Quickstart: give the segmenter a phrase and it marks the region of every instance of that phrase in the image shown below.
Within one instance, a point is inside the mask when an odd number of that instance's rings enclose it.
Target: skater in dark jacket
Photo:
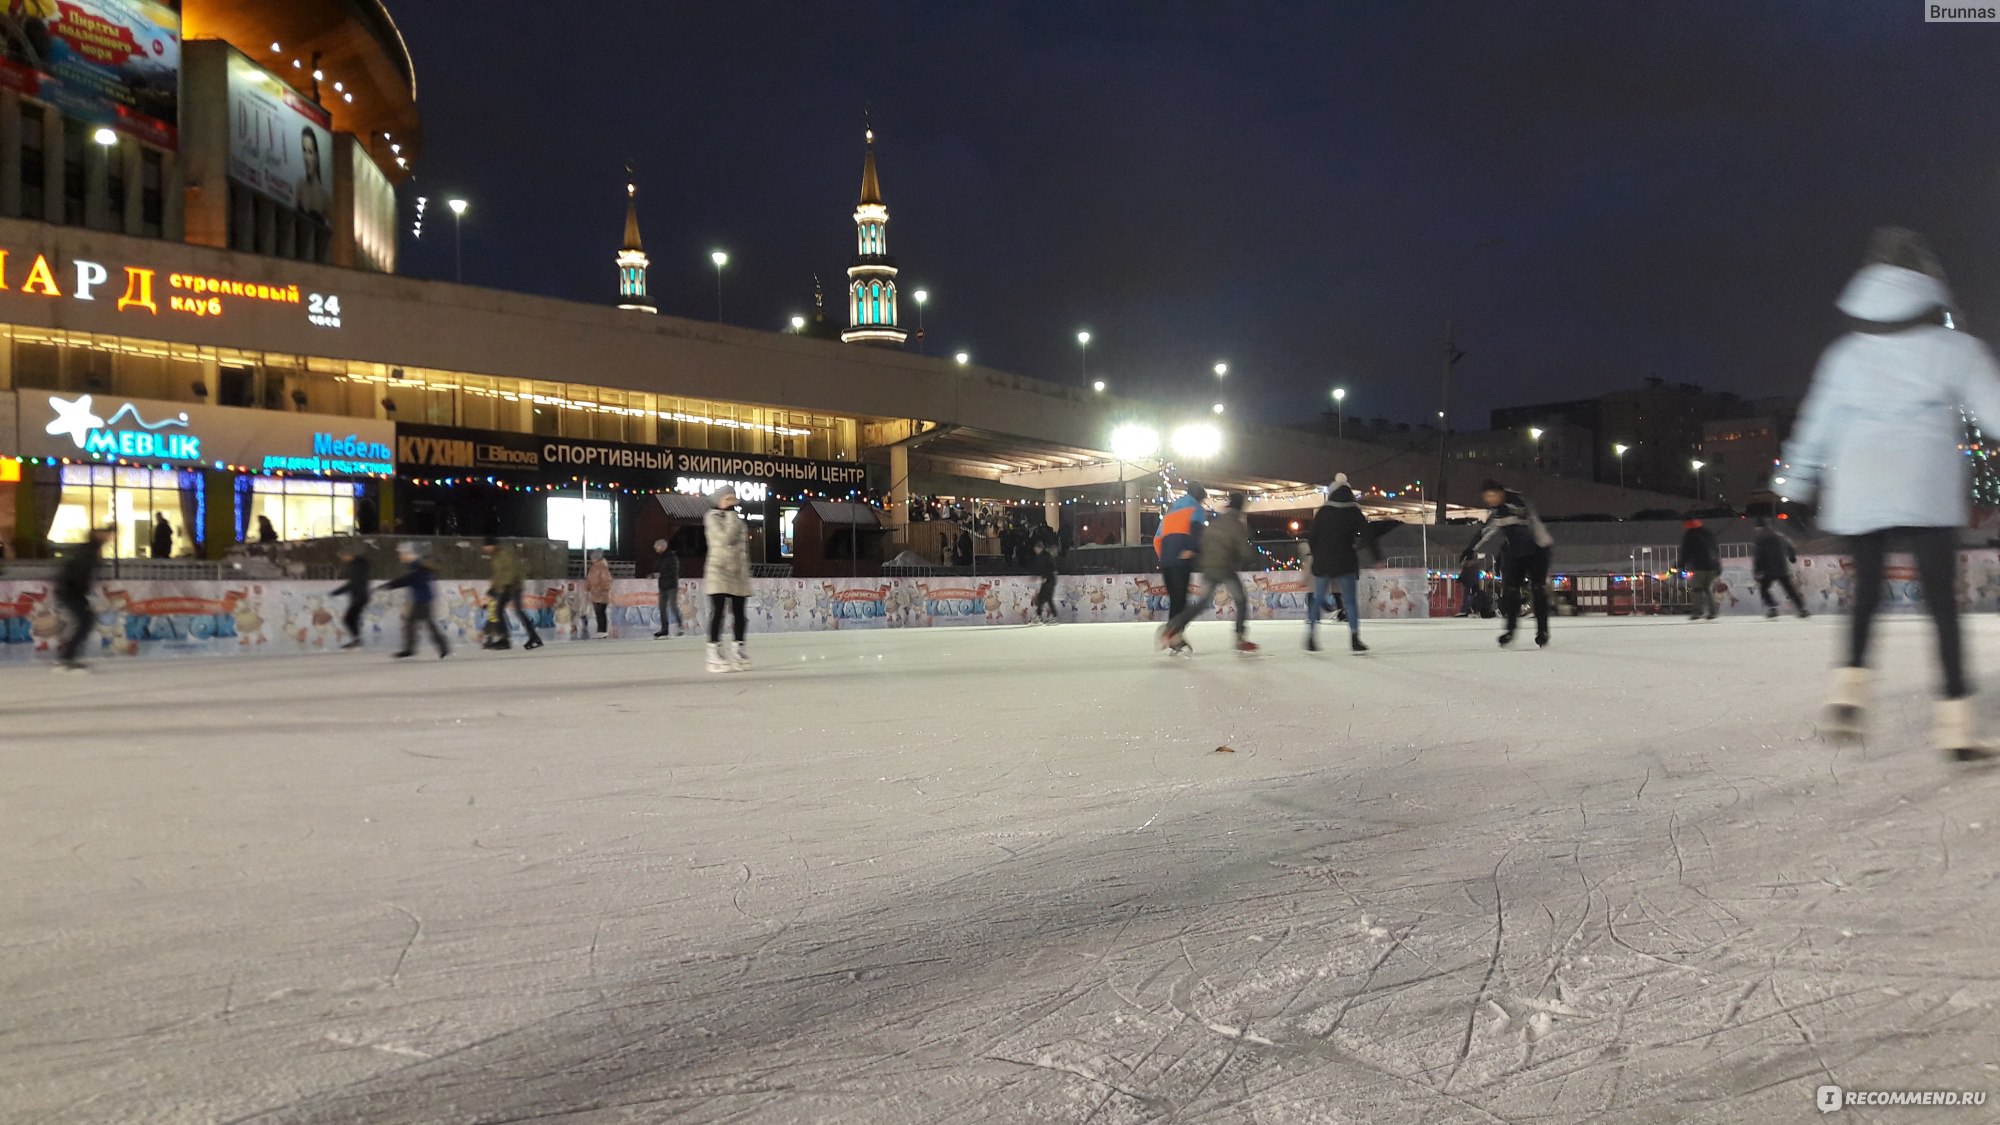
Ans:
[[[678,596],[681,577],[681,561],[667,540],[657,540],[654,544],[657,566],[656,572],[659,628],[653,636],[659,638],[671,636],[670,625],[677,626],[685,633],[685,625],[678,606]]]
[[[1548,580],[1553,540],[1531,504],[1522,495],[1491,479],[1482,487],[1482,501],[1490,508],[1484,530],[1461,558],[1468,562],[1491,549],[1498,557],[1502,583],[1501,608],[1506,627],[1498,642],[1504,647],[1514,640],[1524,598],[1531,600],[1536,623],[1535,644],[1545,646],[1549,639],[1549,601]]]
[[[528,636],[523,648],[529,650],[540,648],[543,643],[530,616],[525,612],[524,595],[524,567],[518,552],[511,547],[501,543],[496,536],[487,536],[482,546],[482,552],[488,556],[490,569],[487,627],[488,636],[483,646],[490,649],[511,649],[511,640],[506,614],[511,605]]]
[[[1369,650],[1359,637],[1358,575],[1362,550],[1372,550],[1373,543],[1366,517],[1356,500],[1345,474],[1338,474],[1330,486],[1325,503],[1316,513],[1308,536],[1313,580],[1307,615],[1306,650],[1317,652],[1316,630],[1322,613],[1333,608],[1326,598],[1330,590],[1337,587],[1350,633],[1350,649],[1358,654]]]
[[[1157,642],[1160,646],[1179,652],[1189,648],[1182,634],[1187,625],[1211,607],[1219,589],[1229,589],[1233,600],[1235,612],[1235,647],[1239,652],[1254,653],[1260,647],[1247,639],[1247,597],[1240,574],[1254,563],[1255,550],[1249,539],[1246,510],[1248,499],[1246,493],[1230,493],[1228,510],[1210,520],[1202,537],[1198,554],[1199,568],[1204,581],[1204,591],[1158,631]]]
[[[442,659],[449,656],[449,647],[433,616],[434,602],[433,571],[423,559],[413,543],[399,546],[399,556],[406,568],[403,574],[385,584],[383,589],[407,589],[409,598],[404,617],[404,636],[402,649],[392,655],[398,659],[414,656],[420,625],[427,630]]]
[[[348,597],[348,605],[342,620],[350,639],[341,646],[344,650],[361,647],[360,621],[371,597],[371,567],[367,556],[357,550],[345,556],[344,583],[332,591],[330,597]]]
[[[1753,577],[1769,618],[1779,617],[1778,601],[1772,596],[1771,587],[1775,584],[1782,589],[1800,618],[1809,617],[1792,575],[1792,566],[1797,560],[1797,553],[1790,541],[1773,527],[1768,519],[1760,518],[1756,521],[1757,534],[1753,562]]]
[[[1714,590],[1721,571],[1720,548],[1715,536],[1699,518],[1689,518],[1684,524],[1684,533],[1680,548],[1680,568],[1690,575],[1691,621],[1715,620],[1719,614],[1719,606]]]
[[[54,597],[68,620],[69,630],[64,636],[58,652],[58,670],[79,671],[86,667],[81,658],[82,650],[95,629],[98,617],[89,599],[104,549],[113,534],[110,528],[93,528],[85,542],[79,545],[65,557],[54,584]]]
[[[1033,544],[1033,570],[1042,579],[1033,602],[1036,624],[1057,624],[1059,619],[1054,602],[1057,579],[1056,557],[1041,542]]]

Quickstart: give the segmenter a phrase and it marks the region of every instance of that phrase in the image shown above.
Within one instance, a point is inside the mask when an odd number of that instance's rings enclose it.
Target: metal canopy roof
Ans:
[[[967,428],[952,428],[911,447],[911,461],[925,463],[936,470],[962,476],[993,479],[997,483],[1018,487],[1054,487],[1072,491],[1108,486],[1114,489],[1120,480],[1141,479],[1158,471],[1166,462],[1155,460],[1121,462],[1107,450],[1097,450]],[[1303,482],[1285,481],[1193,466],[1172,465],[1177,476],[1198,480],[1213,490],[1273,491],[1309,487]]]

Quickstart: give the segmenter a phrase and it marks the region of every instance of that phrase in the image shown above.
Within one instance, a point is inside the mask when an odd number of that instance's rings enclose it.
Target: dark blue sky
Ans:
[[[416,62],[426,148],[407,196],[467,195],[467,281],[582,300],[609,300],[622,215],[623,161],[636,161],[654,292],[664,312],[707,318],[715,312],[711,248],[729,250],[724,309],[729,322],[776,329],[808,306],[817,270],[838,313],[860,171],[863,105],[873,105],[892,248],[908,289],[929,287],[929,348],[1042,378],[1078,379],[1076,329],[1092,330],[1091,368],[1130,392],[1209,395],[1217,358],[1230,361],[1229,401],[1268,421],[1319,411],[1336,382],[1349,387],[1350,415],[1418,419],[1435,411],[1442,321],[1452,311],[1463,347],[1454,424],[1478,427],[1487,407],[1598,394],[1655,375],[1753,394],[1798,392],[1836,323],[1829,304],[1876,224],[1902,222],[1933,237],[1976,332],[2000,321],[2000,27],[1922,24],[1919,0],[1808,3],[812,3],[512,0],[468,6],[391,1]],[[424,241],[404,244],[408,273],[451,275],[449,216],[435,211]]]

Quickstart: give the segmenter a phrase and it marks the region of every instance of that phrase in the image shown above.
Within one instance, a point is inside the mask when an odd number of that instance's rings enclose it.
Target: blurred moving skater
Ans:
[[[585,578],[586,593],[594,611],[596,637],[608,637],[608,605],[612,596],[613,578],[609,564],[601,552],[592,552]]]
[[[529,650],[540,648],[543,643],[524,605],[524,568],[518,552],[494,536],[486,536],[482,548],[491,568],[488,593],[489,609],[486,621],[487,637],[483,647],[490,649],[511,649],[511,639],[506,614],[511,605],[528,635],[522,648]]]
[[[1769,619],[1779,617],[1778,603],[1770,591],[1774,583],[1781,588],[1801,619],[1811,616],[1804,606],[1793,576],[1792,567],[1797,561],[1797,552],[1792,543],[1774,527],[1769,519],[1761,517],[1754,522],[1757,530],[1753,560],[1753,578]]]
[[[1713,621],[1719,616],[1719,603],[1714,590],[1721,570],[1720,548],[1715,536],[1699,518],[1691,517],[1684,522],[1684,532],[1679,551],[1680,569],[1690,574],[1691,621]]]
[[[1168,593],[1170,619],[1179,615],[1187,605],[1192,576],[1207,515],[1203,505],[1207,494],[1202,485],[1190,483],[1183,495],[1172,502],[1162,514],[1154,542],[1164,584]]]
[[[752,591],[746,523],[736,509],[737,497],[733,486],[725,485],[710,495],[713,507],[703,516],[707,546],[703,582],[710,604],[706,670],[719,673],[745,670],[751,666],[745,650],[747,599]],[[731,615],[734,643],[727,651],[720,642],[724,610]]]
[[[1776,479],[1796,499],[1820,498],[1820,524],[1828,531],[1848,537],[1856,573],[1847,664],[1838,670],[1821,724],[1830,734],[1859,734],[1866,718],[1869,644],[1883,589],[1886,556],[1894,544],[1914,553],[1924,598],[1934,622],[1944,685],[1933,718],[1937,747],[1963,762],[1994,757],[1993,748],[1975,735],[1956,599],[1957,530],[1969,522],[1967,460],[1959,449],[1965,433],[1962,410],[1989,426],[2000,424],[2000,368],[1982,341],[1952,328],[1956,314],[1940,263],[1918,234],[1889,226],[1875,231],[1866,261],[1836,301],[1850,328],[1823,353],[1783,459],[1785,476]]]
[[[1329,487],[1324,504],[1317,511],[1307,537],[1311,558],[1312,587],[1307,610],[1306,651],[1319,652],[1316,633],[1321,614],[1334,607],[1327,595],[1336,589],[1350,634],[1350,650],[1358,654],[1369,650],[1359,637],[1358,576],[1361,550],[1373,548],[1367,519],[1355,498],[1345,473],[1337,474]]]
[[[1056,561],[1048,546],[1038,540],[1033,543],[1033,567],[1041,582],[1033,600],[1036,624],[1058,624],[1059,620],[1054,601],[1057,578]]]
[[[404,614],[403,646],[392,657],[398,659],[414,656],[420,623],[427,630],[442,659],[449,656],[449,647],[433,616],[434,602],[433,571],[423,558],[415,544],[407,542],[399,545],[398,554],[406,568],[403,574],[384,584],[383,589],[405,589],[409,592]]]
[[[104,548],[113,536],[113,529],[100,527],[91,530],[87,538],[64,558],[54,584],[54,596],[67,621],[68,629],[59,648],[57,671],[84,671],[87,666],[81,659],[82,650],[96,628],[97,615],[90,601],[90,593],[95,583]]]
[[[658,619],[659,627],[653,636],[659,638],[670,636],[669,622],[684,634],[686,629],[678,605],[678,594],[681,571],[679,556],[671,550],[669,542],[663,539],[654,542],[657,566]]]
[[[1529,502],[1520,494],[1489,478],[1482,487],[1482,500],[1489,508],[1485,529],[1461,557],[1467,563],[1494,546],[1499,562],[1502,587],[1500,601],[1506,629],[1497,640],[1502,647],[1510,645],[1515,638],[1524,595],[1530,597],[1536,624],[1535,642],[1538,647],[1548,644],[1550,603],[1548,585],[1553,539]]]
[[[1260,647],[1247,639],[1248,599],[1239,573],[1252,564],[1255,553],[1250,541],[1246,514],[1247,494],[1233,491],[1229,496],[1227,509],[1210,520],[1202,536],[1198,556],[1204,587],[1202,593],[1159,629],[1157,636],[1158,645],[1179,652],[1189,648],[1183,636],[1186,626],[1212,606],[1219,589],[1228,589],[1234,602],[1236,650],[1242,653],[1256,653]]]
[[[344,556],[344,583],[330,592],[332,597],[346,596],[349,603],[341,621],[350,638],[342,644],[343,650],[362,647],[360,628],[361,618],[370,600],[371,568],[367,555],[355,549]]]

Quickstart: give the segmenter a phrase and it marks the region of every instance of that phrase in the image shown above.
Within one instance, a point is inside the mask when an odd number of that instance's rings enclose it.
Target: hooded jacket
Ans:
[[[716,507],[709,510],[703,518],[707,547],[703,576],[703,593],[710,595],[727,595],[748,598],[751,593],[751,578],[747,542],[747,527],[744,519],[731,510]]]
[[[1208,577],[1238,574],[1251,568],[1256,554],[1250,542],[1246,515],[1241,511],[1229,510],[1212,517],[1202,535],[1199,550],[1199,572]]]
[[[2000,426],[2000,370],[1987,346],[1975,337],[1936,324],[1912,322],[1952,303],[1945,282],[1916,270],[1877,263],[1857,271],[1839,298],[1836,306],[1857,323],[1856,329],[1836,340],[1822,356],[1784,456],[1776,491],[1795,499],[1820,498],[1819,523],[1832,534],[1855,535],[1897,527],[1957,527],[1969,522],[1969,493],[1961,409],[1990,426]]]
[[[1796,562],[1797,554],[1791,542],[1774,528],[1767,525],[1759,529],[1754,548],[1753,577],[1757,579],[1774,579],[1789,574],[1791,564]]]
[[[1373,550],[1367,521],[1349,486],[1343,484],[1330,491],[1325,502],[1316,513],[1308,535],[1312,574],[1316,577],[1335,577],[1358,575],[1360,568],[1360,553],[1365,548]]]
[[[606,560],[600,557],[591,562],[586,570],[585,583],[586,592],[592,604],[608,604],[612,593],[614,577]]]
[[[1500,503],[1490,509],[1484,529],[1464,554],[1471,556],[1484,553],[1497,544],[1499,555],[1504,558],[1519,559],[1531,556],[1552,546],[1554,541],[1532,506],[1519,492],[1506,490]]]
[[[1698,524],[1685,529],[1680,548],[1680,569],[1693,573],[1721,570],[1720,548],[1714,533],[1704,526]]]
[[[503,544],[496,546],[489,560],[490,566],[490,586],[494,589],[509,589],[520,586],[523,581],[523,565],[517,552],[512,548]]]
[[[408,589],[411,607],[422,609],[427,613],[434,600],[433,579],[434,573],[426,561],[419,557],[408,562],[404,573],[384,584],[385,589]]]
[[[679,556],[671,550],[658,555],[656,578],[660,594],[669,594],[677,590],[681,577],[681,566]]]
[[[1204,530],[1208,520],[1200,501],[1190,494],[1184,494],[1169,505],[1162,515],[1154,542],[1157,556],[1161,566],[1188,565],[1196,562],[1194,558],[1182,558],[1183,553],[1199,552]]]

